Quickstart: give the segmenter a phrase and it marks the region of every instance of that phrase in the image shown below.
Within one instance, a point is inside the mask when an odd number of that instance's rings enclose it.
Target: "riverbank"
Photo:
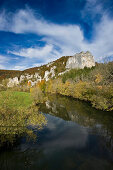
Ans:
[[[113,92],[113,87],[111,86],[106,87],[94,86],[93,85],[86,82],[83,82],[81,81],[77,83],[72,83],[69,81],[65,82],[67,83],[62,83],[60,79],[59,80],[52,82],[52,86],[48,83],[46,90],[46,92],[50,93],[54,93],[59,94],[65,96],[73,97],[73,98],[86,101],[86,102],[90,102],[92,106],[93,107],[100,110],[111,111],[113,110],[113,95],[112,90]]]
[[[50,80],[49,81],[45,83],[45,90],[46,92],[60,94],[64,96],[70,96],[77,99],[87,101],[91,103],[91,105],[97,109],[108,111],[113,111],[113,61],[112,63],[102,64],[97,64],[95,67],[91,68],[87,68],[76,70],[77,69],[71,70],[63,75],[58,77],[58,78]]]

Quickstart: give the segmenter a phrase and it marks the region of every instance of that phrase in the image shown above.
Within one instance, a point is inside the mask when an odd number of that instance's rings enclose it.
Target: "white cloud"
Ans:
[[[6,67],[4,65],[0,64],[0,71],[2,69],[6,69]]]
[[[12,20],[6,22],[8,22],[5,27],[5,31],[10,31],[16,33],[29,33],[31,32],[36,34],[41,35],[44,37],[43,40],[46,40],[47,44],[50,44],[58,46],[60,49],[61,47],[60,54],[58,51],[58,54],[62,55],[70,55],[76,52],[81,50],[80,44],[81,44],[84,38],[83,34],[79,26],[75,25],[60,25],[51,23],[46,21],[42,19],[38,19],[36,18],[31,10],[21,10],[12,16]],[[56,54],[56,49],[55,52]],[[6,16],[5,18],[7,18]],[[58,57],[60,57],[59,55]]]
[[[0,16],[0,30],[9,31],[13,32],[17,34],[22,33],[35,33],[35,34],[43,36],[42,41],[46,41],[46,45],[43,47],[39,47],[23,48],[18,51],[10,51],[10,53],[17,55],[22,56],[26,58],[31,59],[43,60],[42,63],[46,63],[56,59],[64,55],[72,55],[77,52],[84,51],[91,51],[93,55],[94,55],[96,60],[99,60],[103,55],[103,57],[108,56],[113,54],[113,46],[112,48],[113,40],[113,20],[108,17],[104,12],[104,16],[102,18],[100,23],[94,25],[93,35],[93,39],[90,43],[87,41],[85,39],[83,32],[78,25],[62,25],[56,24],[46,21],[45,20],[41,18],[37,18],[32,10],[28,9],[26,10],[20,10],[16,13],[11,16],[9,21],[8,13],[6,16],[5,12],[1,13]],[[98,8],[97,12],[102,11],[102,6],[101,8],[100,4],[95,7],[95,9]],[[89,4],[89,11],[90,9],[92,0],[87,0]],[[93,6],[98,2],[94,0],[93,2]],[[27,66],[30,60],[25,60]],[[88,8],[88,4],[86,7]],[[39,61],[35,61],[36,63]],[[20,66],[19,63],[18,66]]]
[[[103,57],[104,59],[104,57],[113,55],[113,19],[112,21],[109,17],[108,19],[108,16],[103,16],[102,20],[101,21],[98,25],[95,26],[95,34],[93,42],[91,44],[87,44],[86,47],[87,49],[88,47],[90,51],[95,55],[96,59],[97,60],[98,60]]]
[[[95,15],[103,15],[105,13],[105,9],[104,11],[101,3],[101,2],[97,0],[86,0],[86,5],[85,5],[83,10],[81,11],[81,15],[84,20],[88,22],[90,21],[88,20],[93,20],[94,22],[94,18],[97,16]]]
[[[50,53],[51,53],[53,47],[51,46],[53,45],[47,45],[43,47],[39,47],[35,48],[37,47],[33,48],[24,48],[17,52],[18,51],[8,51],[8,53],[12,53],[12,54],[26,57],[31,58],[35,58],[40,59],[42,57],[46,56]]]
[[[0,30],[5,30],[3,31],[7,30],[8,25],[8,21],[6,17],[5,11],[2,11],[0,14]]]
[[[6,56],[0,55],[0,69],[6,69],[5,64],[6,63],[8,62],[8,58]]]
[[[42,65],[47,64],[47,62],[39,62],[41,63],[36,63],[31,66],[33,67],[38,67]]]
[[[26,66],[16,65],[18,66],[14,66],[12,70],[24,70],[28,68]]]
[[[8,57],[1,55],[0,56],[0,63],[8,62],[9,58],[8,60]]]

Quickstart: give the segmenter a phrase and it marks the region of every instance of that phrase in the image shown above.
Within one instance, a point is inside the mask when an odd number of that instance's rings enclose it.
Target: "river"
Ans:
[[[53,170],[113,170],[113,112],[107,112],[99,111],[91,107],[88,103],[57,95],[50,95],[45,103],[40,106],[40,111],[46,116],[48,123],[43,129],[39,131],[34,128],[34,132],[37,138],[33,139],[29,139],[24,135],[18,139],[13,147],[9,148],[2,148],[0,151],[0,170]]]

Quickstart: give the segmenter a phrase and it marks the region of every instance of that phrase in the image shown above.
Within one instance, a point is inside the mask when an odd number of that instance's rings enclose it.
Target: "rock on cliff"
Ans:
[[[16,71],[14,75],[11,79],[10,74],[9,77],[7,86],[10,87],[16,86],[18,85],[22,85],[26,83],[24,82],[30,82],[31,86],[33,86],[42,80],[48,81],[50,79],[54,77],[54,78],[63,74],[67,72],[71,69],[83,69],[85,67],[90,67],[95,66],[95,63],[94,58],[91,53],[87,51],[88,52],[84,52],[78,53],[73,56],[64,56],[60,58],[55,61],[45,65],[38,67],[28,69],[23,71],[17,72]],[[5,71],[3,72],[2,70],[3,74]],[[11,72],[10,70],[9,74]]]
[[[15,78],[10,79],[12,78],[9,78],[9,83],[8,81],[7,87],[13,87],[18,85],[19,83],[18,77],[13,77]]]
[[[84,67],[88,67],[92,68],[90,67],[95,66],[95,63],[94,58],[90,52],[88,50],[85,54],[85,52],[78,53],[71,57],[69,57],[68,61],[67,59],[66,68],[69,69],[73,69],[78,68],[83,69]]]

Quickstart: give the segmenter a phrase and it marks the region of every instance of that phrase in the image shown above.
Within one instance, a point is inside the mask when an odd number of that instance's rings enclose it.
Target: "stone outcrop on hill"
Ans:
[[[7,85],[9,87],[17,86],[19,83],[18,77],[13,77],[15,78],[9,78],[9,81]]]
[[[84,52],[78,53],[73,56],[69,58],[66,64],[66,68],[71,69],[76,69],[74,68],[80,69],[78,68],[83,69],[84,67],[88,67],[92,68],[90,67],[95,66],[95,62],[93,57],[91,53],[87,51],[86,53]]]
[[[21,73],[19,77],[17,76],[8,79],[8,83],[7,86],[10,87],[16,86],[19,85],[24,84],[24,82],[30,82],[31,86],[33,86],[42,80],[48,81],[50,79],[54,77],[60,76],[65,73],[71,69],[83,69],[84,67],[88,67],[90,68],[96,65],[95,64],[94,58],[91,53],[87,51],[88,52],[84,52],[78,53],[73,56],[66,56],[62,57],[55,61],[43,66],[35,68],[28,69],[23,71],[21,71]]]

